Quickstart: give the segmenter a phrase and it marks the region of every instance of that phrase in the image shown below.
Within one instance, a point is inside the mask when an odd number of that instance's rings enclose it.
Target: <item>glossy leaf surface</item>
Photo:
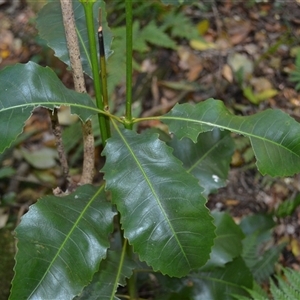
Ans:
[[[132,274],[133,270],[136,266],[136,263],[132,260],[124,253],[120,251],[114,251],[108,250],[106,259],[101,262],[99,270],[95,275],[92,282],[89,286],[85,288],[82,294],[73,300],[114,300],[119,298],[115,296],[116,291],[119,285],[124,286],[126,285],[126,278],[129,278]]]
[[[174,150],[173,154],[183,162],[184,168],[198,179],[200,184],[204,189],[203,194],[206,196],[220,188],[225,186],[228,174],[230,164],[234,149],[234,144],[229,132],[227,131],[222,131],[218,129],[215,129],[211,131],[199,134],[197,141],[197,143],[193,143],[190,139],[185,138],[178,140],[175,135],[169,144]]]
[[[42,38],[47,41],[49,47],[50,47],[54,50],[57,57],[69,66],[70,66],[69,55],[67,48],[65,33],[63,23],[60,1],[52,1],[44,6],[38,15],[37,22],[37,27]],[[86,27],[86,21],[83,6],[79,1],[73,1],[74,16],[76,24],[76,29],[80,48],[81,60],[84,72],[92,78],[90,55],[87,30]],[[104,38],[104,44],[106,56],[107,57],[111,55],[110,46],[112,39],[112,35],[108,27],[106,20],[105,4],[104,1],[95,1],[94,6],[93,4],[95,29],[96,33],[99,26],[98,21],[99,8],[101,7],[102,13],[102,23]]]
[[[244,235],[242,231],[238,225],[234,221],[231,216],[226,213],[220,212],[212,212],[212,216],[214,217],[214,223],[216,227],[216,238],[210,255],[210,259],[202,269],[208,270],[209,269],[211,270],[217,267],[223,267],[227,263],[233,261],[233,259],[241,255],[243,247],[242,240],[244,239]]]
[[[147,134],[140,135],[132,131],[117,128],[114,138],[109,139],[104,152],[106,156],[106,163],[103,169],[107,183],[107,188],[112,194],[112,201],[116,204],[121,216],[121,221],[125,236],[143,261],[147,262],[153,268],[171,276],[184,276],[192,269],[202,266],[207,261],[214,237],[214,227],[208,210],[205,206],[206,199],[201,195],[202,190],[196,179],[185,171],[180,162],[172,154],[172,149],[159,139],[157,134]]]
[[[251,288],[253,283],[253,278],[250,271],[249,271],[241,257],[237,257],[231,262],[227,264],[222,268],[215,268],[210,272],[201,272],[193,274],[188,278],[193,282],[194,287],[193,291],[194,299],[198,299],[213,300],[217,299],[228,300],[234,299],[232,295],[233,293],[238,294],[245,295],[247,294],[242,287]]]
[[[243,251],[242,256],[246,264],[252,273],[254,277],[257,282],[262,282],[268,279],[269,276],[274,272],[274,268],[285,245],[285,243],[281,243],[277,245],[273,245],[272,241],[273,237],[273,229],[276,224],[273,219],[272,215],[257,214],[244,217],[240,224],[241,229],[245,232],[246,237],[243,241]],[[272,244],[271,248],[266,245]]]
[[[232,262],[228,263],[222,268],[218,267],[214,268],[209,272],[204,272],[200,271],[191,273],[187,277],[179,279],[158,275],[158,280],[164,288],[164,294],[162,297],[158,297],[159,300],[180,300],[184,299],[189,300],[215,300],[219,299],[226,300],[231,300],[235,299],[231,294],[242,295],[248,295],[243,287],[252,288],[253,279],[250,272],[241,258],[237,257]]]
[[[1,92],[0,105],[0,126],[1,130],[0,153],[11,144],[22,131],[25,122],[30,116],[33,109],[38,106],[48,107],[52,109],[61,105],[69,105],[73,107],[72,112],[78,114],[82,120],[86,120],[94,113],[96,113],[96,107],[92,100],[87,94],[83,94],[67,89],[57,77],[55,73],[48,67],[44,68],[32,62],[25,64],[18,64],[6,68],[0,72],[0,88]]]
[[[48,196],[40,200],[36,204],[31,206],[29,212],[23,216],[21,223],[16,229],[18,241],[18,251],[16,257],[15,276],[13,280],[10,300],[31,299],[73,299],[91,280],[94,273],[98,270],[100,262],[106,255],[106,251],[109,246],[108,234],[113,231],[113,214],[111,204],[106,201],[103,187],[97,188],[90,186],[81,186],[75,192],[65,197]]]
[[[228,130],[249,137],[257,160],[257,167],[263,175],[268,174],[272,176],[290,176],[300,171],[300,124],[288,115],[279,110],[267,110],[251,116],[236,116],[230,113],[221,100],[209,99],[196,105],[184,104],[178,104],[168,113],[160,119],[170,126],[170,130],[180,139],[186,136],[196,142],[199,133],[209,131],[216,127],[222,129]]]

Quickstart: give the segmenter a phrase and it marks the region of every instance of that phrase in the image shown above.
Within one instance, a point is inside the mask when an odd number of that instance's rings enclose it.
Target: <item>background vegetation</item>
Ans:
[[[297,120],[299,113],[299,96],[296,91],[299,85],[299,61],[297,31],[298,18],[296,2],[257,3],[253,0],[246,3],[230,1],[219,3],[214,1],[178,6],[167,6],[157,1],[148,1],[144,3],[133,3],[133,48],[134,52],[133,95],[133,117],[146,117],[165,114],[177,103],[202,103],[194,109],[198,118],[204,110],[203,106],[215,110],[214,102],[202,102],[210,97],[222,99],[227,109],[220,103],[218,107],[227,117],[232,113],[242,116],[251,115],[267,108],[279,108],[288,113]],[[134,126],[138,132],[148,131],[141,139],[149,149],[153,132],[158,132],[161,139],[174,149],[173,155],[183,162],[183,168],[200,180],[204,189],[202,195],[209,198],[208,206],[212,211],[217,237],[208,263],[200,270],[180,279],[170,278],[157,273],[139,273],[137,285],[140,298],[177,299],[205,299],[232,299],[234,294],[243,294],[240,285],[252,289],[253,279],[277,299],[276,281],[271,281],[271,289],[267,288],[269,279],[274,273],[283,290],[285,276],[290,283],[287,290],[292,299],[297,299],[297,273],[281,270],[287,266],[298,271],[299,265],[298,212],[298,175],[283,180],[259,175],[255,168],[255,157],[261,149],[253,152],[249,140],[237,135],[230,136],[227,132],[216,130],[191,137],[194,142],[187,139],[180,141],[169,136],[163,118],[149,118]],[[12,232],[30,205],[58,186],[64,189],[66,185],[58,160],[48,114],[43,108],[38,108],[27,122],[24,131],[1,156],[1,232],[3,273],[12,275],[14,245]],[[20,7],[3,6],[2,17],[2,34],[7,36],[1,43],[1,68],[19,61],[26,63],[29,59],[43,65],[49,65],[68,88],[73,88],[71,73],[53,55],[51,48],[56,49],[55,55],[66,61],[67,56],[56,48],[59,43],[55,38],[63,34],[63,27],[55,28],[57,12],[46,7],[40,11],[37,20],[32,6],[25,3]],[[117,116],[123,114],[125,105],[124,81],[126,66],[125,24],[124,3],[108,2],[106,8],[109,27],[104,30],[106,54],[108,58],[108,88],[110,112]],[[63,141],[69,161],[72,181],[80,182],[82,153],[81,137],[78,133],[81,126],[65,107],[59,113],[60,123],[65,126],[63,133]],[[104,279],[117,278],[109,272],[118,268],[121,250],[118,238],[112,236],[108,259],[101,262],[100,269],[108,271],[94,276],[94,283],[77,298],[87,299]],[[286,170],[276,162],[270,167],[262,162],[257,162],[261,172],[274,176],[291,174],[300,172],[296,160],[288,165],[288,155],[282,158],[287,165]],[[102,143],[97,127],[98,119],[94,118],[96,153],[96,173],[93,184],[97,186],[104,180],[98,170],[103,170]],[[20,87],[32,70],[42,70],[30,63],[19,83],[15,80],[16,69],[4,69],[1,83],[4,91],[9,81]],[[133,269],[150,271],[147,266],[126,256],[124,262],[119,284],[124,286]],[[294,134],[299,136],[297,124],[279,114],[273,115],[259,114],[264,117],[262,125],[269,121],[274,127],[282,119],[293,124]],[[96,194],[96,188],[84,188],[78,193],[78,197]],[[92,78],[92,71],[83,54],[83,68]],[[36,209],[47,210],[47,198],[42,199]],[[87,89],[92,96],[95,92],[91,80],[87,77]],[[259,299],[256,293],[268,297],[254,284],[253,298]],[[63,89],[57,82],[57,98],[62,101]],[[104,150],[106,154],[119,146],[116,141]],[[28,228],[21,226],[17,237],[28,234]],[[235,124],[231,127],[238,134],[239,118],[232,118]],[[34,207],[24,220],[32,220],[35,211]],[[3,289],[3,300],[8,296],[8,283]],[[23,127],[23,122],[16,115],[13,121]],[[127,294],[126,289],[120,287],[117,295]],[[108,223],[103,230],[105,236],[111,230]],[[69,97],[76,101],[76,95],[68,89]],[[1,127],[7,126],[8,119],[3,118]],[[225,119],[217,124],[222,127],[229,120]],[[137,136],[128,135],[127,139],[138,140]],[[176,110],[172,111],[165,116],[176,116]],[[88,104],[89,99],[78,98],[78,104],[84,100]],[[283,17],[280,13],[283,9],[288,13]],[[106,207],[106,216],[113,214]],[[229,182],[228,187],[215,192]],[[25,70],[19,65],[18,74]],[[81,119],[89,116],[81,112]],[[58,201],[58,209],[65,210]],[[223,295],[230,285],[230,293]],[[40,35],[36,37],[36,24]],[[4,138],[0,146],[5,147]],[[255,139],[251,140],[255,150]],[[128,174],[118,173],[124,178]],[[49,37],[49,32],[56,33]]]

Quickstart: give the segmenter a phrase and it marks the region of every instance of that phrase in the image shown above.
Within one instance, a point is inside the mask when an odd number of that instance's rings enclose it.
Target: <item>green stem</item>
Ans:
[[[136,285],[136,276],[137,276],[136,272],[133,272],[132,276],[128,279],[127,280],[127,287],[130,298],[130,300],[136,300],[138,299]],[[129,258],[134,259],[134,256],[133,247],[127,243],[126,252]]]
[[[126,5],[126,103],[125,120],[124,124],[127,129],[132,129],[132,0],[127,0],[125,1]]]
[[[105,111],[109,111],[109,105],[107,87],[107,81],[106,62],[104,46],[104,41],[102,25],[102,18],[101,9],[99,12],[99,21],[98,38],[99,45],[100,61],[100,71],[102,87],[103,101],[103,103]],[[106,125],[109,129],[110,124],[109,122],[109,118],[106,118]]]
[[[106,62],[104,46],[104,41],[102,25],[100,25],[98,31],[99,50],[100,56],[100,67],[101,73],[100,71],[101,78],[102,88],[103,96],[103,100],[104,108],[107,112],[109,109],[108,95],[107,88],[107,81]]]
[[[94,26],[93,7],[95,1],[91,0],[79,0],[83,5],[85,13],[87,30],[88,32],[88,37],[89,41],[91,62],[92,66],[93,80],[97,107],[102,110],[106,110],[103,103],[102,90],[99,75],[99,65],[97,51],[95,30]],[[110,136],[110,129],[108,125],[107,117],[102,114],[98,114],[98,118],[100,130],[102,141],[104,146],[106,145],[106,141]]]

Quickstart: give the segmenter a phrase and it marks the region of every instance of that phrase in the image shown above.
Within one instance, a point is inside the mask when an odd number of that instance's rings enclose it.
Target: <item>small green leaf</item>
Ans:
[[[169,144],[174,150],[174,155],[182,161],[184,168],[198,179],[200,184],[204,189],[203,195],[207,196],[209,194],[226,185],[229,168],[234,149],[234,144],[229,132],[227,131],[220,131],[219,129],[215,129],[209,132],[201,133],[198,137],[197,143],[193,143],[190,139],[186,139],[178,140],[175,135]]]
[[[0,170],[0,179],[13,176],[16,172],[15,169],[14,169],[11,167],[2,167]]]
[[[286,200],[279,205],[274,214],[279,217],[282,218],[286,217],[287,216],[291,216],[294,212],[296,208],[300,205],[300,194],[298,194],[294,199]]]
[[[69,55],[67,47],[60,2],[51,0],[51,2],[44,6],[38,15],[37,22],[37,27],[42,38],[47,41],[49,47],[50,47],[54,50],[57,57],[69,66],[70,66]],[[76,25],[76,32],[77,32],[80,49],[81,59],[84,72],[90,77],[92,77],[90,54],[86,24],[83,5],[78,1],[73,1],[73,8]],[[95,19],[94,20],[95,28],[98,28],[98,23],[97,18],[100,6],[102,11],[102,22],[104,38],[104,45],[107,59],[112,53],[110,47],[112,40],[112,35],[107,23],[106,18],[105,1],[97,1],[93,7]]]
[[[275,224],[271,215],[256,214],[245,217],[240,224],[240,226],[244,232],[246,236],[243,242],[243,252],[242,256],[246,263],[248,267],[251,271],[254,277],[257,281],[261,282],[265,280],[273,273],[275,264],[278,260],[280,254],[282,250],[285,245],[283,244],[275,245],[269,249],[265,247],[272,239],[272,230]]]
[[[171,148],[167,147],[165,143],[159,140],[157,134],[147,134],[140,135],[132,131],[116,128],[116,134],[108,141],[103,153],[106,155],[106,163],[103,170],[107,184],[106,189],[112,192],[112,201],[116,204],[121,216],[121,221],[125,236],[143,261],[152,266],[155,271],[159,270],[164,274],[180,277],[189,273],[191,269],[199,268],[207,261],[215,235],[211,217],[205,205],[206,200],[201,194],[202,190],[196,179],[185,171],[180,161],[173,157]]]
[[[213,212],[212,215],[214,218],[214,223],[216,227],[216,237],[212,251],[210,255],[210,259],[202,269],[208,270],[209,269],[211,270],[217,267],[224,267],[225,264],[232,261],[235,258],[241,255],[243,247],[242,242],[244,235],[240,228],[228,214],[219,212]]]
[[[272,176],[290,176],[296,173],[300,172],[300,124],[288,115],[279,110],[273,110],[269,109],[251,116],[236,116],[230,113],[222,101],[210,99],[196,105],[186,104],[177,104],[169,113],[159,118],[170,127],[170,131],[174,133],[180,139],[186,136],[196,142],[198,137],[199,133],[209,131],[214,128],[218,128],[231,131],[249,137],[257,160],[257,167],[263,175],[268,174]]]
[[[129,278],[132,274],[134,268],[138,265],[123,252],[119,251],[114,251],[108,250],[106,259],[101,262],[99,270],[94,276],[92,283],[84,289],[80,296],[77,297],[73,300],[84,300],[88,299],[99,300],[107,300],[120,299],[115,296],[118,285],[125,286],[126,284],[126,278]]]
[[[253,284],[253,279],[252,275],[241,257],[236,257],[233,261],[228,263],[222,268],[215,268],[209,272],[200,272],[193,274],[189,277],[194,286],[194,297],[197,297],[197,299],[214,300],[219,299],[226,300],[230,300],[234,297],[230,294],[248,295],[242,287],[251,288]]]
[[[285,274],[287,280],[283,280],[280,276],[276,276],[277,282],[276,284],[272,279],[270,282],[270,290],[272,294],[274,300],[295,300],[300,298],[300,288],[299,290],[300,279],[299,272],[295,270],[289,269],[284,269],[284,276]]]
[[[0,88],[1,92],[0,107],[0,126],[1,130],[0,149],[0,153],[11,144],[22,131],[25,122],[30,116],[33,109],[39,106],[46,107],[52,109],[61,105],[68,105],[73,107],[72,112],[78,114],[83,121],[87,120],[93,114],[97,111],[96,107],[89,95],[78,93],[72,90],[67,89],[52,70],[48,67],[44,68],[32,62],[25,64],[19,64],[3,69],[0,73]]]
[[[47,196],[31,206],[28,213],[22,217],[22,221],[16,230],[18,241],[18,251],[16,257],[15,276],[13,280],[10,300],[31,299],[73,299],[91,280],[94,273],[98,270],[100,262],[106,255],[106,251],[109,246],[108,234],[113,231],[113,219],[114,215],[111,204],[106,201],[103,187],[99,188],[91,186],[81,186],[73,193],[64,197]]]

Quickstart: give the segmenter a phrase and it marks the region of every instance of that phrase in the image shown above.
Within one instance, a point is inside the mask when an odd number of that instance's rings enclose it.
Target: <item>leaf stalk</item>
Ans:
[[[94,2],[88,1],[80,1],[84,8],[85,15],[88,34],[89,43],[90,49],[90,53],[92,68],[94,87],[96,100],[96,104],[99,109],[104,111],[105,107],[103,101],[103,94],[99,76],[100,73],[99,68],[98,56],[97,53],[96,38],[94,26],[93,9]],[[109,124],[107,120],[107,117],[102,114],[98,114],[98,119],[102,141],[104,146],[106,145],[106,141],[110,136],[110,131]]]
[[[130,129],[132,129],[132,74],[132,0],[127,0],[125,1],[126,5],[126,103],[125,120],[124,124],[125,128]]]

